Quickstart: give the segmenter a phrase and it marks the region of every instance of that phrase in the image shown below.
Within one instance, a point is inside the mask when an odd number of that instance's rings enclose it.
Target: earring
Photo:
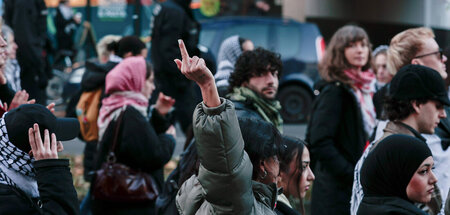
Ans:
[[[268,171],[264,170],[264,175],[260,177],[262,178],[260,179],[264,179],[267,175],[267,172]]]

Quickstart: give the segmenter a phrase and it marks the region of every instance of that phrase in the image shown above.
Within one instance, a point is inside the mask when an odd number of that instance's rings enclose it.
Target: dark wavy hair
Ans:
[[[352,67],[348,61],[345,56],[345,49],[355,42],[362,41],[368,45],[369,49],[367,63],[363,66],[362,70],[364,71],[372,67],[372,54],[371,56],[372,49],[370,41],[368,36],[364,29],[360,27],[353,25],[346,25],[337,30],[332,37],[330,42],[327,47],[326,52],[322,60],[319,65],[319,72],[322,78],[328,82],[335,81],[339,81],[345,84],[352,84],[351,80],[345,75],[343,71]]]
[[[419,99],[405,100],[401,100],[395,99],[389,96],[388,96],[385,101],[384,105],[385,115],[390,121],[401,120],[405,119],[406,118],[411,114],[415,112],[414,108],[413,107],[411,103],[415,101],[418,105],[427,103],[430,99]]]
[[[303,151],[306,146],[306,142],[300,139],[283,135],[282,137],[284,150],[280,157],[280,170],[286,174],[290,172],[290,165],[296,154],[297,156],[295,162],[295,170],[292,176],[297,175],[296,177],[289,180],[288,187],[290,183],[295,183],[300,184],[303,168],[302,157]],[[303,198],[300,198],[300,210],[301,214],[305,214],[303,202]],[[297,191],[299,198],[301,195],[301,191],[299,186]]]
[[[265,121],[252,119],[248,118],[239,118],[239,123],[243,139],[245,144],[244,149],[247,153],[250,159],[253,166],[252,179],[255,180],[259,176],[261,172],[259,167],[261,162],[270,157],[277,156],[279,159],[283,152],[282,143],[282,139],[280,134],[276,127],[269,123]]]
[[[257,48],[252,51],[247,51],[240,55],[236,62],[234,71],[231,75],[229,81],[229,92],[235,87],[240,87],[243,83],[248,82],[250,78],[262,75],[269,71],[273,74],[278,70],[278,79],[280,79],[282,71],[282,63],[279,54],[266,50],[262,48]]]

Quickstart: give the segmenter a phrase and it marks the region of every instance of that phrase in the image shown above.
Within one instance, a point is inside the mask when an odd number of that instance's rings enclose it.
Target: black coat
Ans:
[[[79,206],[76,192],[74,188],[69,166],[69,160],[65,159],[50,159],[46,160],[35,161],[34,165],[36,172],[36,178],[40,195],[40,198],[31,198],[22,191],[14,187],[2,184],[0,184],[0,214],[4,215],[27,214],[33,215],[36,214],[57,214],[61,215],[68,214],[68,215],[79,214]]]
[[[9,105],[14,97],[15,95],[15,93],[11,88],[8,83],[3,85],[0,84],[0,99],[2,103],[2,104],[6,102]]]
[[[362,201],[359,207],[357,214],[360,215],[426,215],[426,213],[418,208],[412,203],[400,198],[396,197],[369,197],[365,196]]]
[[[343,84],[339,82],[318,84],[320,93],[314,102],[306,136],[306,140],[309,144],[312,164],[316,178],[312,193],[312,215],[333,214],[350,214],[350,200],[352,189],[354,167],[362,154],[366,142],[368,138],[364,130],[362,116],[360,108],[355,96],[349,86]]]
[[[57,12],[55,18],[56,35],[58,43],[58,49],[61,50],[73,50],[74,48],[74,40],[73,36],[75,33],[78,24],[74,21],[73,17],[68,18],[70,19],[65,19],[59,7],[57,7],[56,10]]]
[[[274,211],[275,211],[277,215],[301,215],[301,213],[300,213],[294,209],[290,207],[284,203],[280,201],[277,201],[276,207]]]
[[[117,162],[122,163],[133,169],[139,169],[152,175],[155,180],[160,191],[163,184],[163,167],[171,158],[175,145],[175,139],[170,135],[164,133],[167,129],[169,125],[164,120],[161,116],[157,116],[156,111],[153,112],[150,122],[138,112],[135,108],[128,106],[124,112],[122,124],[119,130],[119,139],[121,141],[116,149],[116,154]],[[113,205],[97,201],[93,201],[93,208],[94,214],[154,214],[154,204],[140,204],[129,205],[121,204]],[[112,121],[108,126],[100,143],[99,156],[96,163],[96,169],[100,168],[102,163],[105,161],[114,137],[113,135],[116,122]]]
[[[386,120],[387,118],[388,117],[384,116],[384,105],[388,96],[389,96],[389,92],[390,84],[386,84],[386,85],[377,91],[373,96],[373,103],[375,108],[376,114],[376,118],[379,119]]]
[[[266,121],[262,117],[257,111],[255,107],[250,103],[249,102],[245,102],[235,101],[231,100],[235,106],[235,108],[236,114],[238,118],[248,118],[261,120]]]
[[[184,9],[184,5],[173,0],[169,0],[156,6],[153,12],[154,20],[152,31],[152,38],[151,57],[155,72],[155,78],[161,86],[163,92],[168,95],[174,97],[177,93],[190,85],[190,81],[182,75],[173,60],[176,59],[181,59],[181,56],[178,44],[178,39],[183,39],[188,52],[192,56],[199,56],[200,53],[197,47],[200,29],[199,25],[187,11],[190,9]],[[181,2],[188,2],[186,1],[178,1]]]

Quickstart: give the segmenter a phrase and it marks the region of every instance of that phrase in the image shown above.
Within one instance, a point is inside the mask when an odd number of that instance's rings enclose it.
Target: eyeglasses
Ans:
[[[444,54],[443,56],[443,51],[444,50],[440,49],[438,51],[426,54],[420,55],[413,58],[420,58],[425,57],[431,55],[439,54],[439,57],[442,61]]]

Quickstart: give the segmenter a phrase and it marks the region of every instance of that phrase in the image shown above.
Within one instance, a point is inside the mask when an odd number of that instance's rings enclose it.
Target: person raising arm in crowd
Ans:
[[[184,182],[177,195],[176,202],[180,214],[270,214],[274,215],[275,202],[278,193],[276,185],[279,180],[279,166],[278,157],[274,152],[278,150],[280,135],[274,127],[267,131],[275,137],[267,147],[266,153],[255,156],[244,151],[244,140],[239,128],[239,123],[235,112],[233,103],[228,100],[219,98],[213,75],[206,66],[204,60],[195,56],[191,58],[186,50],[183,41],[179,39],[179,45],[181,52],[182,60],[174,60],[183,75],[197,83],[201,89],[203,100],[196,108],[194,112],[193,123],[194,133],[200,164],[198,175],[194,175]]]

